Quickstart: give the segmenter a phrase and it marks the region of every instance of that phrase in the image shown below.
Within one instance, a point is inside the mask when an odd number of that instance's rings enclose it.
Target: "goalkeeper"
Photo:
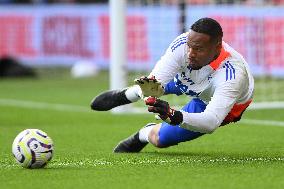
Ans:
[[[122,141],[114,148],[114,152],[140,152],[149,142],[157,147],[168,147],[183,142],[195,139],[203,135],[214,132],[218,127],[223,126],[241,119],[242,114],[252,101],[254,86],[253,78],[249,70],[248,65],[242,56],[235,50],[222,40],[223,32],[219,23],[213,19],[209,18],[202,18],[195,22],[191,27],[189,31],[178,36],[170,45],[165,54],[161,57],[148,77],[142,77],[135,80],[136,85],[120,90],[114,90],[105,92],[96,97],[92,102],[91,106],[93,110],[102,111],[106,111],[118,106],[134,102],[142,98],[148,107],[148,111],[156,114],[164,122],[160,123],[150,123],[145,126],[136,133]],[[178,96],[184,94],[194,98],[180,110],[173,110],[167,102],[159,99],[160,95],[175,94]]]

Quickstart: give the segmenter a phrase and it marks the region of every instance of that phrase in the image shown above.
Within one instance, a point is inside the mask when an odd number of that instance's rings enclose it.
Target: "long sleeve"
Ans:
[[[215,129],[219,127],[227,115],[231,110],[234,105],[237,101],[239,97],[242,93],[242,91],[247,90],[248,85],[247,84],[247,79],[245,74],[241,72],[242,73],[238,73],[238,79],[236,80],[226,81],[219,83],[216,80],[217,85],[214,94],[206,108],[204,112],[200,113],[193,113],[183,112],[183,123],[179,126],[186,129],[203,133],[212,133]]]

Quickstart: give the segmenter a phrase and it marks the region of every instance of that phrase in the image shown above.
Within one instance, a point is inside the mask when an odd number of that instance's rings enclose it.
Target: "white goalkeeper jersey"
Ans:
[[[206,66],[205,66],[198,70],[193,70],[188,67],[188,60],[187,55],[188,51],[187,40],[188,32],[177,37],[170,45],[166,52],[156,64],[150,75],[155,76],[162,84],[164,86],[174,78],[175,86],[177,87],[185,94],[190,96],[197,97],[205,102],[207,106],[204,112],[200,113],[191,113],[183,112],[183,122],[180,126],[187,129],[204,133],[211,133],[224,122],[231,122],[236,121],[233,119],[240,117],[242,113],[252,100],[254,87],[254,81],[248,66],[242,55],[223,41],[221,53],[218,58]]]

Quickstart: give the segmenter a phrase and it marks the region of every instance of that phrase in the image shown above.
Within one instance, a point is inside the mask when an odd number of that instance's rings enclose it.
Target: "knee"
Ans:
[[[159,133],[161,126],[161,124],[157,124],[150,132],[148,138],[149,138],[149,142],[155,146],[156,147],[160,148],[164,148],[164,146],[160,144],[159,139]]]

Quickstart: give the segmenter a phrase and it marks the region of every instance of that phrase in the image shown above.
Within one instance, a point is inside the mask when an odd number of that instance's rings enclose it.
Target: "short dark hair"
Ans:
[[[215,20],[211,18],[209,18],[205,17],[207,18],[202,18],[198,20],[192,25],[190,29],[196,32],[205,34],[209,35],[212,41],[217,41],[215,42],[222,41],[223,33],[221,25]]]

